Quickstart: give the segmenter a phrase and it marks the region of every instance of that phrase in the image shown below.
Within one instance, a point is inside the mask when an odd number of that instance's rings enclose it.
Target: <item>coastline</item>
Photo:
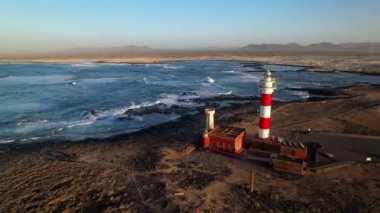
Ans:
[[[61,139],[60,140],[54,139],[46,139],[28,142],[26,143],[20,142],[0,143],[0,150],[4,153],[0,153],[5,155],[5,151],[9,152],[11,150],[27,150],[35,147],[48,146],[56,144],[59,145],[69,146],[82,143],[85,144],[90,143],[115,142],[143,136],[151,133],[152,132],[159,132],[177,127],[179,124],[197,122],[202,123],[201,119],[204,117],[203,108],[205,107],[200,107],[195,111],[199,111],[197,113],[190,115],[181,115],[178,119],[151,126],[137,131],[114,135],[103,138],[94,138],[88,137],[84,139],[77,140]],[[294,88],[291,90],[300,91],[304,91],[315,95],[319,95],[323,97],[310,97],[305,100],[285,101],[273,101],[275,108],[290,104],[320,102],[354,98],[358,96],[358,94],[346,91],[358,87],[380,87],[380,85],[374,84],[368,84],[366,85],[356,85],[333,88],[302,88],[298,89]],[[258,107],[260,102],[260,98],[255,96],[241,97],[232,95],[225,95],[216,97],[195,99],[194,101],[198,103],[203,103],[207,106],[213,106],[218,105],[220,101],[242,101],[245,103],[232,103],[228,106],[223,107],[217,110],[222,112],[222,118],[226,112],[232,112],[237,109],[245,109],[253,105]],[[199,132],[203,131],[199,128]],[[378,135],[380,136],[380,131]]]
[[[158,54],[137,56],[132,54],[129,56],[117,56],[111,57],[107,56],[91,57],[82,56],[72,57],[33,57],[17,58],[0,58],[0,63],[117,63],[140,64],[145,64],[171,62],[179,61],[200,60],[212,60],[231,61],[252,62],[256,62],[264,64],[278,65],[295,66],[304,67],[306,71],[329,72],[348,72],[369,75],[380,75],[380,54],[373,53],[374,55],[347,53],[305,54],[278,54],[274,53],[262,54],[238,53],[212,53],[208,54],[204,53],[187,53],[182,56],[175,56],[173,53],[169,54]]]

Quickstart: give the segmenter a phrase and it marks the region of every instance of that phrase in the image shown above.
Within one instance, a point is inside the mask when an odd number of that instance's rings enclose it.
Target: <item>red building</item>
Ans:
[[[220,151],[224,151],[234,153],[239,153],[242,151],[243,145],[245,138],[246,133],[245,129],[241,128],[225,126],[220,126],[210,131],[208,136],[209,138],[209,149],[211,150]]]

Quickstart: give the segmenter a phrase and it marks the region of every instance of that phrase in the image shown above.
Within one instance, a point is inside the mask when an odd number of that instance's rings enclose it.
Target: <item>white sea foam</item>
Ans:
[[[210,83],[214,83],[215,81],[213,78],[209,77],[207,77],[207,82]]]
[[[308,92],[302,91],[292,91],[293,94],[298,96],[303,99],[306,99],[310,97],[310,94]]]
[[[163,104],[167,106],[168,107],[170,107],[174,105],[189,106],[195,104],[190,101],[190,100],[194,98],[198,98],[199,96],[198,95],[180,96],[176,94],[167,94],[165,93],[160,95],[163,97],[155,101],[148,102],[144,102],[140,104],[135,104],[133,101],[129,106],[115,109],[108,110],[103,112],[103,116],[105,117],[112,116],[116,116],[124,114],[130,110],[143,108],[146,107],[152,107],[159,104]]]
[[[158,102],[164,104],[168,106],[177,105],[178,103],[179,96],[175,94],[161,94],[166,97],[163,98],[158,100]]]
[[[82,113],[81,117],[86,118],[84,119],[95,121],[93,120],[98,120],[104,117],[104,116],[100,114],[102,113],[93,113],[89,112],[85,111],[87,112]]]
[[[144,77],[140,82],[144,83],[145,84],[149,84],[150,82],[149,83],[148,78]]]
[[[176,105],[186,107],[190,107],[195,105],[195,104],[192,100],[200,97],[200,95],[196,93],[197,94],[186,94],[182,95],[174,94],[164,94],[166,93],[160,95],[164,97],[160,99],[159,98],[158,102],[166,105],[169,107]]]
[[[193,94],[189,94],[181,95],[180,98],[182,100],[189,100],[197,98],[200,98],[200,95],[198,93],[194,92]]]
[[[259,82],[261,79],[261,77],[256,76],[252,74],[244,73],[240,73],[242,74],[241,77],[243,81],[254,82]]]
[[[94,63],[90,62],[86,62],[82,63],[76,63],[70,64],[71,66],[76,67],[95,67],[99,65],[99,64]]]
[[[120,79],[121,78],[104,77],[106,78],[94,78],[82,79],[82,82],[87,83],[111,83],[116,81]]]
[[[33,120],[23,119],[16,124],[18,126],[33,125],[38,125],[40,124],[49,122],[50,121],[46,119],[42,120]]]
[[[286,84],[287,87],[290,88],[298,89],[303,88],[299,85]]]
[[[224,92],[219,93],[219,95],[231,95],[233,93],[232,90],[228,90],[230,91]]]
[[[244,70],[247,71],[257,71],[257,69],[252,67],[241,67],[243,68],[239,68]]]
[[[96,121],[89,121],[85,122],[83,122],[72,124],[65,127],[70,128],[86,125],[89,125],[95,122]]]
[[[177,66],[164,64],[162,67],[168,69],[173,69],[178,70],[176,69],[181,69],[184,67],[182,66]]]
[[[20,139],[21,142],[32,141],[34,141],[39,139],[42,137],[30,137],[32,138],[28,138]]]
[[[145,107],[150,107],[161,103],[165,104],[170,102],[169,99],[167,99],[163,98],[156,101],[150,102],[144,102],[140,104],[136,104],[133,102],[131,102],[131,104],[129,106],[115,109],[108,110],[104,112],[103,111],[104,116],[116,116],[124,114],[128,111],[130,110],[137,109]]]
[[[115,109],[112,109],[104,112],[106,115],[110,115],[115,116],[123,114],[129,110],[133,109],[137,109],[143,106],[141,105],[143,104],[136,104],[133,102],[131,102],[131,104],[129,106]]]
[[[226,71],[220,71],[223,73],[236,73],[236,71],[234,70],[230,70]]]
[[[183,66],[179,66],[168,64],[144,64],[144,66],[149,67],[159,67],[167,69],[175,69],[175,70],[184,68]]]
[[[0,140],[0,144],[2,144],[11,143],[15,141],[16,140]]]
[[[92,116],[87,117],[84,119],[73,121],[67,121],[62,120],[60,121],[38,120],[36,121],[24,119],[17,123],[17,127],[13,129],[13,132],[18,133],[27,133],[31,131],[47,129],[55,129],[59,132],[65,129],[66,128],[71,128],[84,125],[88,125],[93,123],[100,119],[100,116],[96,116],[90,115]]]
[[[23,76],[14,76],[6,78],[0,78],[0,80],[2,80],[14,83],[27,84],[49,84],[64,83],[68,81],[70,79],[74,77],[73,75],[67,75],[63,74],[61,75],[43,75]]]

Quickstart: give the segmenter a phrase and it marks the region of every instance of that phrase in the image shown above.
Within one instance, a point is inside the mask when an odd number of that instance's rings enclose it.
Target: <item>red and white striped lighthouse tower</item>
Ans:
[[[273,79],[269,70],[267,70],[267,71],[264,75],[264,79],[262,80],[262,84],[260,88],[261,94],[260,118],[259,127],[259,132],[258,137],[262,139],[268,138],[269,136],[270,122],[271,111],[272,99],[272,94],[276,87],[275,79],[274,78]]]

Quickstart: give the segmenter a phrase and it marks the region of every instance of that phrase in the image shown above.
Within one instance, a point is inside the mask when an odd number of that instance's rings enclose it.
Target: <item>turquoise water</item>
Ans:
[[[95,137],[100,138],[118,134],[131,132],[164,122],[176,119],[184,114],[193,112],[203,104],[193,101],[198,98],[212,97],[229,94],[239,96],[259,96],[258,86],[263,73],[261,69],[244,66],[243,62],[233,61],[183,61],[152,64],[80,63],[0,63],[0,143],[27,142],[49,138],[60,139],[83,139],[89,137]],[[379,76],[370,76],[347,73],[329,73],[307,72],[301,67],[266,65],[262,68],[268,68],[273,70],[273,76],[277,78],[278,88],[274,95],[275,99],[284,101],[305,99],[311,96],[306,92],[289,90],[290,88],[331,87],[347,86],[357,84],[380,83]],[[160,108],[161,111],[149,110],[134,114],[129,112],[143,108],[148,109]],[[182,108],[181,113],[164,111],[174,106]]]

